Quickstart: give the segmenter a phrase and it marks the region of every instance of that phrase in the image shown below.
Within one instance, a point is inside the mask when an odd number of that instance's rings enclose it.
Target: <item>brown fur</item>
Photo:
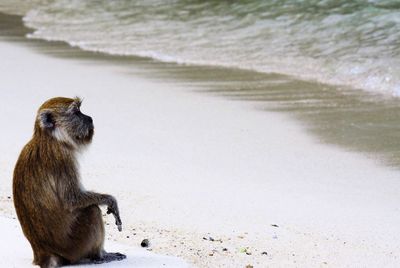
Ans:
[[[104,226],[99,205],[108,205],[108,213],[113,213],[117,220],[117,224],[121,224],[116,200],[112,196],[83,190],[80,184],[79,172],[75,155],[77,150],[91,141],[93,134],[93,126],[91,118],[81,113],[79,109],[81,103],[79,99],[59,98],[53,98],[44,103],[39,110],[35,124],[33,137],[23,149],[15,166],[13,182],[14,205],[25,236],[29,241],[32,247],[34,255],[34,263],[43,267],[55,267],[70,263],[76,263],[85,258],[101,261],[107,253],[103,251],[104,233]],[[64,131],[64,135],[57,136],[57,132]]]

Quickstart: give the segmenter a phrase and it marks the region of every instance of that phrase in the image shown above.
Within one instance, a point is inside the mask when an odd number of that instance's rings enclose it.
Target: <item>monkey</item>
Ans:
[[[94,133],[94,125],[91,117],[82,113],[80,109],[82,101],[78,97],[74,98],[57,97],[48,100],[41,105],[36,116],[32,138],[23,148],[16,163],[13,176],[13,196],[15,209],[24,234],[33,249],[33,264],[38,265],[42,268],[50,268],[83,262],[100,263],[125,259],[126,255],[119,253],[108,253],[103,249],[105,233],[101,210],[98,206],[107,205],[107,214],[113,214],[119,231],[123,230],[116,199],[110,195],[86,191],[81,184],[77,161],[77,153],[91,143]]]

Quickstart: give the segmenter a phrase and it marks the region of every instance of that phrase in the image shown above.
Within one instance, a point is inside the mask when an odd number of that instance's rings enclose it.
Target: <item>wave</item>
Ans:
[[[27,37],[63,41],[83,49],[117,55],[132,55],[152,58],[163,61],[190,64],[213,65],[253,70],[260,72],[285,74],[298,78],[332,84],[352,87],[385,94],[400,95],[400,5],[395,1],[308,1],[304,0],[268,1],[205,1],[117,0],[110,1],[104,0],[85,1],[71,0],[47,1],[42,0],[25,14],[24,19],[25,25],[35,30]]]

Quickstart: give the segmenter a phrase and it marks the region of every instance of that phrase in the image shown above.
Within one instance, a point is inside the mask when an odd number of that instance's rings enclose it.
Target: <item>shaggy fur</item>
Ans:
[[[124,255],[117,253],[107,253],[103,250],[104,236],[104,227],[99,205],[108,205],[108,213],[113,213],[116,219],[116,223],[120,229],[121,223],[117,203],[113,196],[86,191],[81,187],[76,157],[77,150],[90,143],[94,133],[93,120],[80,112],[81,100],[77,98],[73,99],[60,97],[48,100],[39,109],[35,124],[33,137],[23,149],[15,166],[13,184],[14,205],[24,234],[31,244],[34,255],[34,263],[43,267],[57,267],[65,264],[76,263],[83,259],[88,258],[97,263],[123,259]]]

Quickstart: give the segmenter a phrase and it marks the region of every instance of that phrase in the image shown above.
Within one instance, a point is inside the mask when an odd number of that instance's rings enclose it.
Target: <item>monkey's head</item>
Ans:
[[[35,125],[35,135],[40,135],[46,138],[55,138],[57,141],[68,144],[74,148],[78,148],[80,146],[88,144],[91,142],[94,132],[94,127],[92,118],[82,113],[80,109],[82,101],[78,98],[70,99],[72,98],[56,97],[48,100],[39,108]]]

